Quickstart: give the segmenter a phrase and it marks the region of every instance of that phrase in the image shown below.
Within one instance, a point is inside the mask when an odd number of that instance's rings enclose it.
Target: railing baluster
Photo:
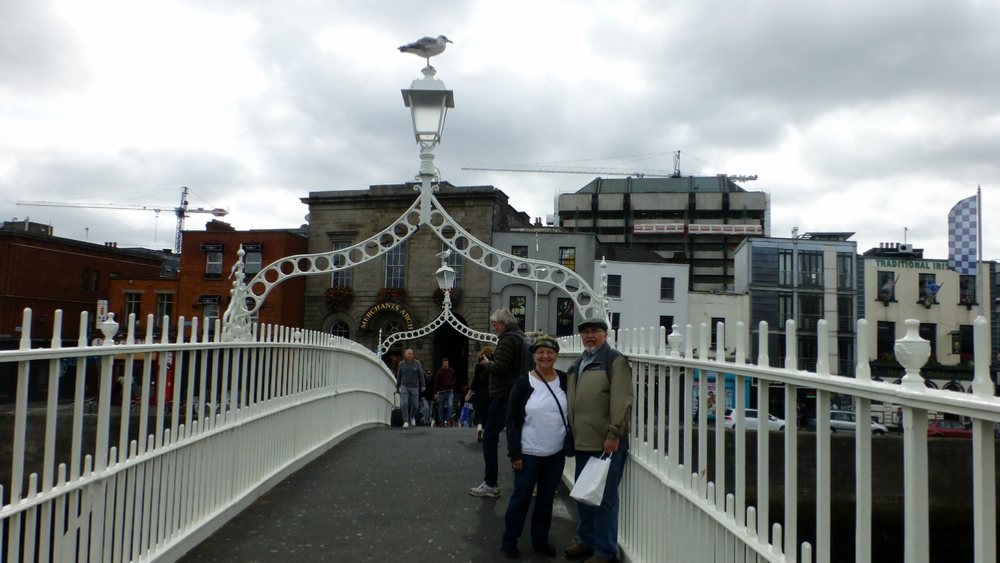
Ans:
[[[871,432],[857,431],[855,444],[856,506],[855,559],[856,563],[871,563],[872,533],[872,470],[873,464]],[[868,361],[868,322],[862,318],[857,324],[857,353],[856,380],[868,383],[872,380]],[[856,403],[856,421],[859,427],[871,419],[870,399],[858,397]]]
[[[992,562],[996,560],[996,516],[995,453],[994,423],[988,420],[973,419],[973,497],[974,555],[976,563]],[[974,338],[975,378],[973,384],[974,395],[979,398],[993,398],[993,386],[989,373],[991,355],[989,325],[984,317],[980,316],[974,320]]]
[[[816,391],[816,469],[816,549],[817,563],[829,563],[830,553],[831,469],[831,441],[830,418],[831,392],[820,389]],[[858,431],[862,431],[859,425]]]

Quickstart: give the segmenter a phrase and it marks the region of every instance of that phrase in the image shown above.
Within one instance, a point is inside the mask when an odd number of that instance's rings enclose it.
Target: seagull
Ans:
[[[443,263],[448,260],[451,254],[451,249],[447,247],[444,251],[440,252],[435,255],[438,259],[442,260],[442,264]]]
[[[415,54],[426,59],[428,67],[430,67],[430,58],[444,52],[447,43],[454,43],[442,34],[436,38],[428,37],[424,37],[416,41],[403,46],[398,47],[400,52]]]

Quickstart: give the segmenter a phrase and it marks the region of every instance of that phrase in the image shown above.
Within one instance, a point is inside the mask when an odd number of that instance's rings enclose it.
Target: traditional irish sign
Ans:
[[[897,268],[906,269],[949,270],[947,266],[947,262],[939,262],[920,260],[902,260],[876,259],[875,262],[877,267]]]
[[[361,329],[366,330],[370,328],[370,324],[373,318],[384,312],[392,312],[397,314],[404,320],[407,330],[414,330],[414,325],[413,318],[407,309],[397,303],[389,301],[378,303],[369,309],[363,316],[360,325]]]

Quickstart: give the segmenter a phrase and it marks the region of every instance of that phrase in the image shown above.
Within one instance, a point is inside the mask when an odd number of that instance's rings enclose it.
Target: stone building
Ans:
[[[423,227],[409,239],[386,254],[330,276],[311,276],[307,278],[305,294],[305,327],[347,337],[373,349],[392,332],[412,330],[427,325],[442,313],[441,296],[434,274],[441,264],[435,255],[442,251],[443,243],[429,228]],[[368,190],[352,190],[313,192],[301,200],[309,206],[308,253],[321,253],[352,246],[378,233],[398,220],[419,196],[414,184],[372,185]],[[492,245],[494,232],[530,223],[528,217],[510,207],[507,195],[492,186],[458,187],[442,181],[435,195],[452,217],[466,230],[482,242]],[[446,324],[427,337],[398,343],[383,358],[393,369],[406,348],[411,348],[427,370],[438,370],[442,358],[448,357],[461,382],[467,378],[481,343],[472,342]],[[457,273],[454,313],[465,325],[482,332],[489,332],[491,272],[453,254],[448,261]]]

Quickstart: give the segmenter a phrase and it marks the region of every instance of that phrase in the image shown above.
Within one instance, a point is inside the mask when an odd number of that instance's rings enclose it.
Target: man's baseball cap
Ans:
[[[583,320],[578,326],[578,330],[583,331],[587,327],[595,327],[599,328],[604,331],[608,331],[608,325],[604,319],[595,317]]]

